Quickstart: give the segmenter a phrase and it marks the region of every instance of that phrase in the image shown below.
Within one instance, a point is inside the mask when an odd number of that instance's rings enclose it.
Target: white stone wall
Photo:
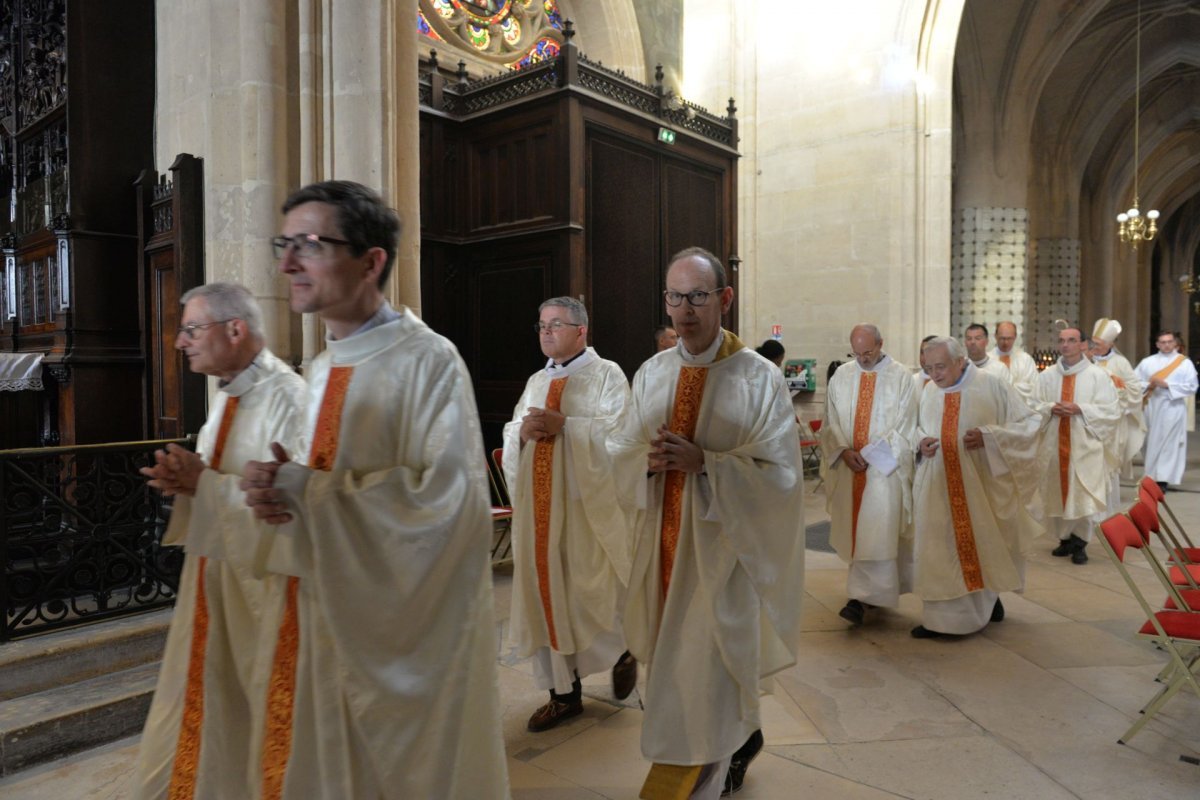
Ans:
[[[997,323],[1007,321],[1016,323],[1019,334],[1026,331],[1027,247],[1028,213],[1024,208],[960,208],[954,213],[950,288],[951,296],[951,315],[949,335],[961,338],[967,325],[977,323],[985,325],[993,335]]]
[[[684,0],[684,96],[711,109],[724,109],[730,95],[735,98],[742,132],[739,169],[739,255],[743,258],[738,297],[742,339],[755,345],[770,335],[772,325],[781,324],[788,356],[817,358],[820,392],[801,398],[815,407],[801,411],[805,418],[818,414],[828,361],[847,357],[849,328],[861,320],[880,325],[888,352],[903,362],[915,364],[919,340],[928,333],[946,331],[950,316],[952,58],[964,0],[850,0],[836,4],[731,3],[727,0]]]

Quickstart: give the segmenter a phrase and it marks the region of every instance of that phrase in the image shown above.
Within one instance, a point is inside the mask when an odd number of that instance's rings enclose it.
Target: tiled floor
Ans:
[[[1156,689],[1152,681],[1165,657],[1131,635],[1140,623],[1136,603],[1098,545],[1091,546],[1091,562],[1080,567],[1047,555],[1052,544],[1042,543],[1030,563],[1025,596],[1004,595],[1007,618],[977,635],[956,641],[913,640],[908,630],[919,621],[919,601],[905,596],[899,611],[877,613],[863,629],[849,630],[836,613],[844,602],[845,567],[834,555],[809,551],[803,636],[798,664],[779,677],[774,695],[763,699],[766,748],[749,773],[741,798],[833,798],[1030,799],[1144,800],[1200,796],[1200,768],[1180,759],[1200,757],[1200,698],[1181,693],[1126,747],[1115,743]],[[522,800],[635,798],[647,768],[639,749],[640,712],[637,691],[624,703],[612,702],[603,674],[585,679],[585,714],[548,733],[528,734],[524,722],[544,697],[532,687],[528,665],[502,655],[499,671],[513,797]],[[125,784],[138,741],[132,739],[0,781],[0,795],[9,800],[115,800],[129,796]],[[1200,529],[1200,492],[1172,492],[1169,501]],[[509,595],[509,574],[496,574],[497,612],[504,627]],[[808,495],[808,522],[825,518],[823,493]],[[1152,589],[1155,580],[1148,569],[1137,567],[1138,583]]]

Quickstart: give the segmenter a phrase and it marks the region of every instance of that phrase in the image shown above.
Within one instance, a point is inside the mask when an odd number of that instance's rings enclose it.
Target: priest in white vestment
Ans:
[[[1146,426],[1143,411],[1143,400],[1145,385],[1135,372],[1130,362],[1115,346],[1115,341],[1122,331],[1120,323],[1116,320],[1101,318],[1094,326],[1089,354],[1094,364],[1107,372],[1117,392],[1122,415],[1116,430],[1115,447],[1119,468],[1111,473],[1108,486],[1106,512],[1109,517],[1121,510],[1120,495],[1120,482],[1122,475],[1133,479],[1132,463],[1134,458],[1140,451],[1145,440]]]
[[[509,796],[496,677],[497,644],[489,555],[492,527],[485,458],[471,380],[455,348],[405,308],[392,309],[381,291],[395,257],[400,221],[372,190],[351,182],[331,181],[302,188],[285,202],[282,234],[273,241],[294,311],[318,314],[327,329],[326,349],[314,359],[308,374],[307,453],[277,453],[276,461],[248,463],[243,482],[247,502],[259,517],[279,526],[266,569],[288,581],[287,603],[260,652],[269,668],[267,713],[258,775],[262,799],[445,798],[476,800]]]
[[[914,592],[923,599],[922,624],[912,630],[913,637],[926,638],[970,634],[1004,618],[999,592],[1023,590],[1025,557],[1033,539],[1043,531],[1037,520],[1040,515],[1038,437],[1042,416],[1027,406],[1008,382],[998,380],[969,364],[959,341],[940,337],[927,344],[927,368],[933,380],[921,397],[917,431],[919,454],[913,492],[916,541]]]
[[[1014,386],[1027,404],[1033,403],[1038,370],[1034,359],[1026,352],[1015,345],[1018,333],[1016,323],[1009,321],[1005,321],[997,324],[995,331],[996,347],[989,353],[989,361],[997,361],[1008,369]]]
[[[1145,412],[1147,431],[1145,442],[1145,474],[1164,488],[1169,484],[1180,484],[1186,464],[1187,436],[1187,398],[1195,396],[1198,386],[1196,367],[1188,357],[1178,352],[1180,343],[1173,332],[1163,330],[1156,339],[1158,352],[1144,359],[1138,365],[1134,373],[1146,386]]]
[[[965,329],[963,340],[969,360],[976,368],[1001,380],[1011,384],[1013,380],[1012,375],[1007,367],[997,359],[990,356],[988,352],[989,336],[988,329],[984,325],[977,323],[972,323]]]
[[[512,540],[514,565],[509,637],[519,658],[533,657],[535,685],[550,692],[549,702],[535,710],[526,727],[535,732],[547,730],[582,712],[581,677],[612,668],[613,692],[619,700],[629,695],[636,681],[636,661],[626,652],[619,617],[629,573],[629,535],[619,508],[607,446],[629,397],[628,381],[618,364],[601,358],[588,344],[588,313],[581,302],[571,297],[555,297],[541,303],[536,330],[547,365],[530,377],[504,433],[503,465],[513,504]]]
[[[246,288],[230,283],[212,283],[186,292],[175,346],[186,355],[190,370],[221,379],[208,418],[199,433],[196,454],[173,444],[157,454],[156,465],[142,469],[152,486],[175,498],[163,545],[183,546],[186,556],[158,680],[134,767],[132,795],[140,800],[182,796],[201,798],[251,797],[250,773],[258,748],[250,733],[264,709],[266,693],[254,660],[263,615],[282,601],[285,581],[262,573],[262,556],[251,528],[266,536],[270,528],[254,518],[238,486],[241,469],[248,460],[270,458],[272,441],[299,449],[306,388],[301,376],[264,346],[262,313]]]
[[[839,367],[828,383],[820,443],[825,466],[826,506],[831,518],[831,542],[842,559],[848,563],[847,602],[839,615],[855,626],[863,623],[867,609],[878,607],[896,608],[901,594],[912,590],[911,487],[913,473],[918,390],[908,369],[884,353],[882,336],[876,325],[860,324],[851,329],[850,342],[855,360]]]
[[[1041,439],[1042,482],[1041,487],[1048,527],[1057,535],[1058,544],[1051,554],[1060,557],[1070,557],[1074,564],[1088,563],[1087,545],[1092,539],[1093,527],[1107,517],[1109,478],[1118,468],[1116,441],[1121,412],[1116,390],[1108,373],[1091,363],[1086,356],[1087,342],[1080,328],[1066,327],[1058,332],[1059,361],[1038,375],[1035,399],[1046,420]]]
[[[621,499],[632,515],[633,561],[624,621],[628,648],[648,667],[641,751],[654,764],[646,785],[669,786],[683,796],[716,797],[723,789],[738,790],[750,761],[762,747],[758,691],[762,679],[795,663],[803,588],[804,536],[799,431],[781,371],[721,327],[721,318],[734,301],[721,261],[705,250],[690,247],[671,260],[666,279],[666,308],[681,339],[679,346],[654,356],[639,368],[623,423],[610,448]]]

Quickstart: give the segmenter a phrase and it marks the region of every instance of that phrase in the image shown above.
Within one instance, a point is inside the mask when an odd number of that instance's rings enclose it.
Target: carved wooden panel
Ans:
[[[654,153],[643,146],[594,134],[588,139],[587,206],[587,260],[590,265],[592,340],[602,356],[618,362],[630,377],[647,357],[653,354],[652,329],[664,319],[659,240],[659,197],[658,166]]]
[[[471,198],[469,211],[470,231],[476,233],[489,229],[543,222],[553,219],[560,204],[560,193],[555,183],[560,179],[561,166],[550,121],[543,119],[531,122],[527,127],[513,127],[507,124],[495,131],[480,131],[482,136],[471,141],[466,169]]]

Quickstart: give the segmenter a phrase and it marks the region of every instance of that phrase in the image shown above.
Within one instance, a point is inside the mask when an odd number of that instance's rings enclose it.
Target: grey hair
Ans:
[[[181,298],[179,303],[184,304],[194,298],[204,298],[215,321],[220,320],[239,319],[245,322],[251,336],[261,339],[265,338],[262,312],[259,305],[251,293],[242,285],[226,282],[214,282],[191,288]]]
[[[859,323],[852,328],[851,335],[852,337],[855,330],[861,329],[873,335],[876,344],[882,343],[883,339],[881,332],[876,325],[869,323]]]
[[[957,338],[947,337],[934,337],[925,344],[922,349],[926,351],[935,347],[946,347],[949,356],[953,359],[957,360],[965,358],[967,354],[964,345]]]
[[[572,321],[576,324],[583,326],[588,326],[588,316],[586,308],[583,303],[576,299],[568,296],[549,298],[541,304],[538,309],[539,313],[544,309],[548,307],[561,307],[567,309]]]

